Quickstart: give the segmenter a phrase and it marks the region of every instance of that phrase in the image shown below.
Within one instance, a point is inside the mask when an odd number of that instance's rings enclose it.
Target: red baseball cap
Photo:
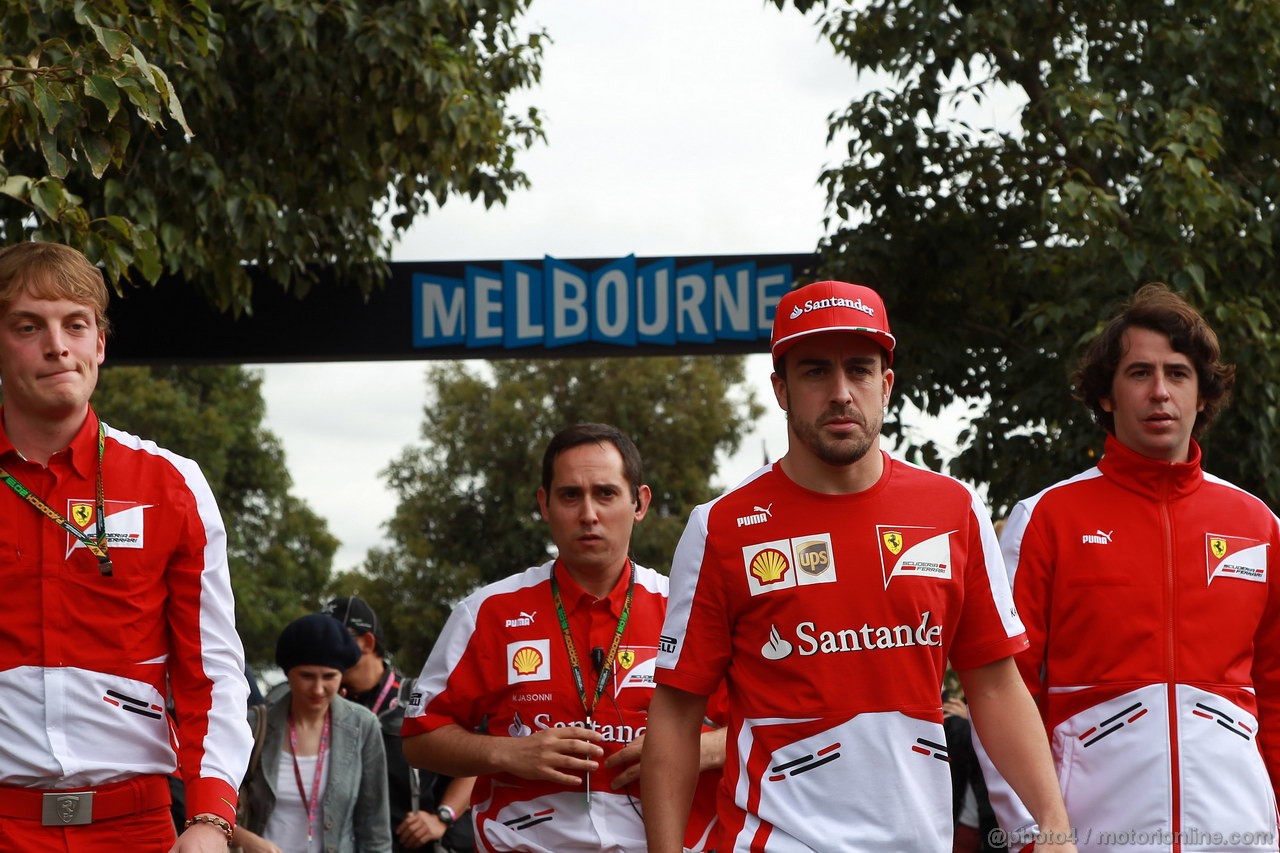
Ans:
[[[892,364],[895,339],[891,333],[883,300],[875,291],[865,286],[839,281],[822,281],[801,287],[786,294],[779,303],[776,310],[771,342],[772,357],[776,361],[801,338],[815,334],[843,331],[859,334],[870,339],[885,350],[888,362]]]

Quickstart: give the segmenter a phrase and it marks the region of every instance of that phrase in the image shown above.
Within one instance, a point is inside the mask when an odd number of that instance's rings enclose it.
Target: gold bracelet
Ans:
[[[233,828],[231,824],[223,818],[213,815],[199,814],[187,819],[184,825],[184,830],[197,823],[207,823],[216,826],[224,832],[229,844],[233,837]]]

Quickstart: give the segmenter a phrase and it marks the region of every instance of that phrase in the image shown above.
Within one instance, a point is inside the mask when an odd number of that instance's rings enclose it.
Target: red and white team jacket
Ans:
[[[452,724],[498,737],[522,737],[542,728],[587,725],[583,705],[572,675],[568,653],[550,587],[554,560],[480,589],[456,606],[425,664],[404,718],[403,733],[406,738]],[[616,792],[609,786],[618,771],[606,767],[590,776],[590,804],[583,789],[503,775],[480,776],[471,796],[477,843],[482,850],[550,853],[642,853],[646,848],[637,784]],[[554,569],[589,696],[593,696],[597,682],[591,651],[598,648],[602,658],[611,647],[632,571],[636,578],[631,610],[615,661],[607,672],[608,684],[593,714],[592,725],[604,737],[602,762],[646,731],[660,630],[667,606],[668,578],[650,569],[633,565],[607,598],[597,600],[579,587],[562,567]]]
[[[233,821],[237,792],[252,746],[244,710],[248,693],[225,552],[225,531],[209,486],[194,462],[107,426],[103,470],[108,547],[114,574],[102,576],[96,559],[80,542],[0,483],[0,585],[6,601],[0,630],[0,785],[37,788],[82,788],[125,780],[141,774],[170,774],[175,768],[175,741],[190,813],[209,812]],[[98,420],[92,411],[67,450],[53,456],[47,468],[22,460],[0,427],[0,464],[61,515],[93,532],[98,468]],[[176,735],[164,710],[169,686],[177,698]]]
[[[778,465],[761,469],[729,493],[694,510],[674,557],[669,608],[658,658],[657,681],[695,694],[709,695],[724,678],[728,687],[729,735],[719,810],[722,851],[799,852],[951,851],[952,838],[950,778],[941,712],[941,684],[948,658],[961,670],[1008,657],[1027,645],[1013,608],[989,516],[975,495],[956,480],[886,457],[881,481],[862,493],[839,496],[813,493],[789,480]]]
[[[1080,851],[1252,851],[1277,849],[1276,782],[1280,764],[1280,593],[1269,569],[1280,538],[1276,517],[1256,497],[1201,471],[1199,446],[1192,442],[1190,462],[1174,464],[1142,457],[1109,436],[1099,465],[1016,505],[1001,539],[1016,604],[1031,645],[1016,661],[1040,707]],[[1012,831],[1030,825],[1030,818],[1004,783],[987,768],[992,800],[1004,827]]]

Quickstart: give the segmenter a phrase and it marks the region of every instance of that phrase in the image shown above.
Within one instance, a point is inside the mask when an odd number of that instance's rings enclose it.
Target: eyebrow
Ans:
[[[1180,359],[1176,358],[1172,358],[1159,362],[1144,360],[1140,360],[1131,362],[1124,366],[1125,371],[1137,368],[1154,369],[1159,364],[1167,369],[1172,368],[1182,368],[1194,370],[1194,366],[1189,358],[1184,357]]]
[[[74,318],[85,318],[93,316],[93,312],[87,308],[80,307],[65,314],[51,318],[47,315],[27,310],[19,309],[12,309],[5,313],[5,319],[15,318],[22,320],[39,320],[54,319],[56,320]]]
[[[624,490],[623,486],[617,483],[610,481],[601,481],[587,484],[586,486],[582,486],[575,484],[569,484],[553,486],[552,492],[556,494],[564,494],[570,492],[580,492],[586,490],[596,490],[604,488],[620,490]]]

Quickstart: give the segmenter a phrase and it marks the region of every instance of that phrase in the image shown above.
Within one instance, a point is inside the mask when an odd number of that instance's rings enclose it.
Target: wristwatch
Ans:
[[[439,820],[447,827],[453,826],[457,819],[455,811],[448,805],[442,804],[437,809],[436,814]]]

